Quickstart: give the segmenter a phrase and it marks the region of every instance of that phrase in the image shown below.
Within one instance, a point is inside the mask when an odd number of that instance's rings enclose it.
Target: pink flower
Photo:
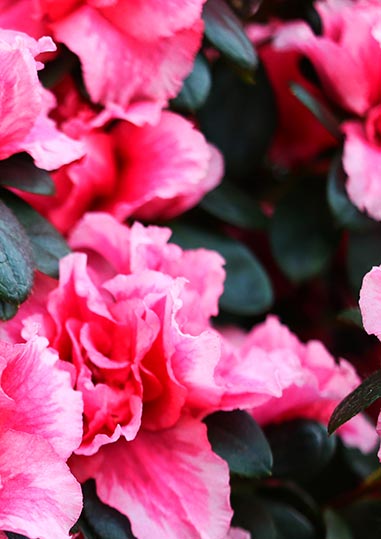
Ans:
[[[33,157],[37,166],[48,170],[55,169],[82,156],[83,152],[81,144],[72,140],[57,130],[53,121],[48,118],[48,113],[54,104],[53,98],[41,85],[38,79],[37,72],[43,65],[34,59],[42,52],[55,50],[55,46],[49,37],[42,37],[37,41],[23,33],[9,30],[0,30],[0,71],[2,83],[2,91],[0,101],[1,111],[0,128],[0,159],[4,159],[15,153],[26,151]]]
[[[376,335],[379,340],[381,340],[381,328],[380,324],[381,304],[381,267],[374,267],[365,275],[360,293],[360,298],[359,303],[361,311],[364,328],[368,334]],[[376,429],[379,436],[381,437],[381,412],[378,418],[378,420]],[[380,448],[378,455],[381,461],[381,450]]]
[[[224,174],[221,154],[205,141],[205,137],[188,121],[175,113],[163,111],[157,124],[138,127],[127,121],[119,121],[112,129],[98,125],[100,119],[91,108],[80,100],[77,93],[70,83],[65,83],[60,90],[59,98],[63,97],[55,114],[59,118],[61,127],[67,135],[80,140],[86,149],[86,156],[80,161],[62,168],[53,175],[56,186],[56,195],[52,197],[23,196],[52,221],[55,226],[66,233],[88,209],[107,211],[121,221],[131,216],[147,220],[172,218],[197,204],[204,194],[218,184]]]
[[[276,41],[278,33],[282,34],[287,27],[287,23],[274,23],[267,25],[252,24],[247,29],[248,36],[254,44],[264,65],[276,98],[278,118],[278,126],[269,153],[271,160],[278,165],[284,167],[292,167],[305,164],[322,152],[335,145],[336,141],[304,105],[291,93],[290,83],[297,83],[302,85],[319,100],[323,100],[323,96],[314,85],[310,83],[301,75],[300,69],[301,53],[295,50],[282,50],[275,46],[272,40]]]
[[[85,82],[93,102],[103,104],[116,115],[126,119],[137,118],[135,111],[139,111],[139,122],[156,122],[161,109],[168,103],[168,99],[175,96],[180,89],[183,80],[191,71],[195,55],[201,43],[203,27],[201,19],[201,11],[204,0],[194,0],[165,2],[157,0],[146,0],[142,1],[120,0],[98,1],[91,0],[79,2],[69,0],[59,3],[49,0],[39,0],[39,15],[49,22],[55,39],[63,43],[80,57],[82,65]]]
[[[0,433],[1,442],[0,471],[1,480],[0,499],[0,529],[22,534],[34,539],[67,538],[69,530],[78,519],[81,509],[81,491],[79,485],[71,474],[65,462],[80,442],[82,427],[82,401],[79,392],[72,391],[69,373],[59,368],[57,353],[48,349],[46,338],[34,337],[25,344],[11,345],[0,340],[0,373],[1,426]]]
[[[296,23],[288,25],[277,35],[276,46],[282,49],[297,51],[307,56],[312,63],[319,77],[325,95],[356,119],[343,122],[342,129],[345,136],[343,165],[348,177],[347,188],[348,194],[353,203],[361,210],[366,211],[375,219],[381,220],[381,206],[379,194],[381,190],[379,176],[373,172],[379,168],[381,160],[381,124],[379,120],[381,100],[381,73],[379,67],[381,60],[381,4],[372,0],[364,0],[357,2],[346,0],[329,0],[315,4],[323,22],[323,35],[317,37],[305,23]]]
[[[224,388],[214,381],[214,369],[220,357],[220,339],[208,326],[209,317],[215,314],[224,276],[221,256],[204,250],[183,252],[178,246],[167,243],[170,232],[156,227],[145,228],[136,222],[130,230],[106,214],[88,214],[72,234],[71,245],[88,253],[75,252],[61,260],[59,285],[42,275],[37,279],[34,295],[20,309],[16,319],[6,324],[9,339],[26,338],[36,330],[48,338],[50,345],[72,369],[74,387],[82,392],[84,403],[84,427],[82,443],[70,461],[72,469],[80,481],[95,477],[99,497],[129,517],[135,534],[141,539],[155,537],[159,539],[198,538],[222,539],[228,531],[231,515],[229,503],[229,477],[227,465],[211,450],[201,418],[201,410],[218,407]]]
[[[334,359],[319,341],[310,341],[304,344],[273,316],[269,316],[264,323],[257,325],[247,334],[237,330],[231,335],[227,334],[228,338],[232,339],[241,357],[267,357],[267,368],[274,370],[275,378],[282,383],[283,389],[280,394],[251,407],[251,412],[260,425],[297,418],[313,419],[327,424],[336,405],[361,382],[352,367],[345,359],[336,364]],[[375,444],[375,433],[373,428],[364,417],[358,416],[342,426],[339,432],[346,443],[351,446],[355,446],[366,452],[371,450]],[[265,360],[258,360],[258,364],[264,364]]]

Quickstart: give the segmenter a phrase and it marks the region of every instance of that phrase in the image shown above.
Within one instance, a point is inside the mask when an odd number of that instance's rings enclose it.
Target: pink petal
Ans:
[[[85,81],[92,100],[113,107],[121,107],[126,112],[130,103],[138,101],[156,103],[158,109],[162,108],[170,97],[174,97],[180,88],[183,80],[192,68],[194,57],[200,45],[203,26],[201,20],[196,21],[191,27],[180,31],[168,38],[161,38],[152,42],[146,42],[122,33],[95,9],[88,6],[82,6],[63,20],[52,25],[56,39],[62,42],[78,55],[82,63]],[[93,57],[97,57],[97,62],[93,62]],[[147,121],[152,120],[147,116]]]
[[[78,518],[82,507],[82,498],[80,486],[71,474],[67,466],[56,454],[50,445],[44,438],[23,432],[10,431],[0,434],[1,451],[0,456],[0,474],[1,478],[0,501],[0,528],[22,534],[34,539],[67,539],[69,530],[74,524]]]
[[[360,210],[368,212],[370,216],[377,220],[381,220],[381,181],[378,172],[381,166],[381,154],[379,146],[370,142],[367,139],[364,129],[360,122],[351,121],[343,124],[342,128],[346,137],[344,146],[343,165],[348,177],[346,188],[349,196],[352,201]]]
[[[381,267],[373,267],[364,277],[360,293],[359,305],[361,310],[363,324],[364,328],[368,334],[375,334],[381,341]]]
[[[219,539],[226,535],[231,517],[231,511],[229,505],[229,477],[227,465],[211,451],[204,425],[191,418],[183,418],[175,427],[155,433],[141,431],[136,439],[130,443],[122,441],[102,448],[94,457],[75,457],[72,461],[72,468],[81,482],[91,477],[96,479],[97,492],[102,501],[127,515],[131,522],[133,533],[140,539],[196,539]]]
[[[82,435],[82,411],[83,407],[81,394],[72,390],[69,374],[59,369],[57,363],[58,358],[57,354],[47,348],[47,341],[42,338],[35,338],[25,344],[10,345],[0,340],[0,355],[7,358],[7,365],[1,375],[1,386],[4,392],[14,401],[15,409],[14,413],[9,416],[2,428],[12,429],[38,435],[49,441],[57,454],[66,460],[80,443]]]

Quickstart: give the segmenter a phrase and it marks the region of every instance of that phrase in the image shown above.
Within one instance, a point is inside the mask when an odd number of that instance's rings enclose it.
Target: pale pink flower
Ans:
[[[359,303],[361,311],[364,328],[368,334],[376,335],[379,340],[381,340],[381,326],[380,322],[381,308],[381,268],[380,266],[374,267],[365,275],[360,293],[360,298]],[[376,429],[379,436],[381,437],[381,412],[378,418],[378,420]],[[380,448],[378,455],[381,461],[381,450]]]
[[[324,2],[317,2],[316,6],[322,19],[323,31],[322,36],[316,36],[305,22],[286,25],[277,35],[276,46],[283,50],[293,50],[306,55],[313,65],[318,75],[325,95],[340,107],[355,118],[342,123],[342,130],[345,136],[343,164],[348,177],[347,188],[348,194],[353,203],[361,210],[368,212],[370,216],[377,220],[381,220],[381,207],[379,194],[381,190],[379,177],[374,171],[380,167],[381,143],[381,124],[380,120],[381,90],[381,4],[373,0],[362,0],[355,2],[348,0],[328,0]]]
[[[62,130],[69,136],[81,141],[86,150],[86,156],[80,161],[61,168],[53,176],[56,187],[56,195],[48,198],[39,196],[22,195],[50,220],[62,232],[68,232],[87,210],[107,211],[121,221],[131,216],[146,220],[168,219],[176,216],[197,204],[202,197],[219,183],[223,174],[223,163],[221,154],[212,146],[208,144],[202,134],[186,119],[172,112],[164,111],[156,125],[136,126],[126,121],[120,121],[111,129],[99,124],[99,118],[89,106],[82,101],[69,81],[61,90],[66,92],[56,111]]]
[[[40,0],[38,13],[49,25],[55,39],[63,43],[80,57],[86,86],[94,103],[101,103],[119,117],[140,122],[157,122],[161,109],[168,103],[168,99],[175,96],[180,89],[184,79],[191,71],[195,55],[200,47],[203,28],[201,13],[204,0],[174,0],[170,2],[155,0],[66,1],[58,3],[50,0]],[[136,106],[139,112],[137,120]]]
[[[320,341],[310,341],[304,344],[273,316],[269,316],[265,322],[256,326],[247,334],[237,330],[232,335],[226,334],[238,349],[239,356],[249,358],[261,365],[266,362],[268,369],[273,369],[275,377],[282,383],[282,392],[278,395],[268,399],[251,408],[252,415],[262,425],[298,418],[314,419],[327,425],[334,409],[341,400],[361,382],[351,364],[342,358],[338,364]],[[375,431],[371,424],[362,416],[357,416],[340,428],[339,432],[345,442],[364,451],[370,451],[375,445]]]
[[[65,135],[57,130],[54,123],[48,116],[48,112],[54,105],[54,97],[43,88],[38,79],[37,72],[43,65],[35,59],[40,53],[55,50],[55,46],[49,37],[42,37],[37,41],[25,34],[10,30],[0,30],[0,75],[2,87],[0,102],[1,111],[0,128],[0,159],[4,159],[16,153],[26,151],[32,156],[37,166],[50,170],[55,169],[78,158],[83,155],[83,149],[81,144],[70,139]]]
[[[80,444],[82,427],[82,401],[80,393],[72,390],[69,374],[60,368],[57,353],[47,348],[47,340],[41,337],[34,337],[25,344],[10,344],[0,341],[0,365],[1,379],[0,386],[1,416],[0,441],[2,449],[0,459],[1,488],[0,493],[0,529],[22,534],[34,539],[67,538],[69,530],[79,517],[82,504],[81,489],[64,462]]]

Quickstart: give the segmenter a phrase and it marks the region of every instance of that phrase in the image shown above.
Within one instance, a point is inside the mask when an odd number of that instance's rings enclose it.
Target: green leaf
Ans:
[[[232,492],[231,501],[234,512],[232,523],[233,526],[244,528],[250,532],[252,537],[256,539],[279,539],[274,522],[269,512],[259,498],[258,498],[246,493],[237,495]]]
[[[196,57],[193,69],[189,76],[185,80],[181,90],[177,97],[170,102],[176,108],[189,111],[194,111],[200,108],[205,102],[209,94],[211,86],[211,75],[208,63],[202,54],[200,52]]]
[[[9,158],[0,162],[0,185],[4,185],[35,194],[46,195],[52,195],[55,191],[55,186],[48,172],[38,168],[34,165],[33,160],[26,154],[16,154]]]
[[[330,509],[326,509],[324,512],[324,519],[326,526],[326,535],[325,539],[353,539],[352,535],[347,525],[337,513]]]
[[[278,424],[268,426],[265,430],[266,437],[270,445],[273,456],[273,477],[284,477],[295,480],[308,481],[319,473],[328,463],[332,458],[334,454],[336,445],[336,439],[328,437],[326,427],[316,421],[301,419],[289,421]]]
[[[203,18],[205,25],[205,35],[210,42],[223,54],[230,60],[244,69],[253,70],[257,64],[257,57],[252,44],[248,38],[240,21],[224,0],[208,0],[204,6],[203,14]]]
[[[278,533],[277,537],[283,539],[320,539],[317,534],[315,527],[312,523],[306,516],[288,503],[267,499],[265,506],[271,515],[275,523]]]
[[[328,426],[328,432],[331,434],[350,419],[367,408],[376,400],[381,397],[381,370],[377,370],[362,382],[359,386],[343,399],[335,409],[330,419]]]
[[[12,211],[0,200],[0,300],[3,302],[17,305],[21,303],[26,299],[30,292],[33,284],[33,279],[34,269],[32,259],[31,247],[26,232]],[[9,313],[9,307],[3,313]]]
[[[221,61],[217,61],[213,66],[213,84],[208,98],[204,106],[198,111],[197,116],[203,133],[207,139],[218,147],[224,155],[227,177],[233,181],[245,181],[251,185],[257,180],[258,176],[257,170],[272,140],[276,125],[276,103],[272,87],[262,65],[258,66],[253,84],[244,81]]]
[[[200,206],[209,213],[227,223],[246,229],[262,229],[266,227],[267,223],[267,218],[263,213],[258,204],[255,200],[241,190],[234,184],[224,179],[220,186],[207,194],[200,203]]]
[[[50,223],[24,201],[12,193],[5,190],[1,190],[0,197],[11,209],[25,229],[31,245],[33,258],[37,269],[44,273],[53,277],[58,277],[58,266],[60,258],[68,254],[70,251],[64,239]]]
[[[15,316],[18,310],[18,306],[17,304],[7,303],[3,301],[0,301],[0,320],[4,321],[9,320]]]
[[[172,241],[187,249],[203,247],[204,248],[218,251],[224,258],[226,262],[226,277],[223,295],[220,299],[220,307],[229,312],[246,316],[262,313],[269,309],[273,300],[273,294],[270,281],[262,266],[250,250],[240,242],[229,237],[180,223],[171,224],[173,231]]]
[[[368,271],[374,266],[381,264],[381,253],[380,249],[381,241],[381,223],[375,223],[372,229],[363,231],[353,231],[349,233],[347,259],[347,269],[350,282],[355,292],[359,291],[361,287],[363,278]]]
[[[263,477],[271,475],[272,461],[272,456],[270,448],[266,439],[261,429],[252,417],[246,412],[240,410],[236,410],[231,412],[217,412],[209,416],[204,419],[208,429],[208,438],[212,446],[213,451],[222,458],[227,461],[231,472],[247,477]]]
[[[342,511],[342,515],[345,519],[351,530],[351,539],[379,539],[381,535],[381,501],[372,499],[361,499],[347,507]]]
[[[360,310],[357,306],[352,308],[348,308],[342,311],[338,314],[338,320],[344,322],[348,323],[357,327],[363,329],[362,318]]]
[[[339,122],[332,113],[324,104],[320,102],[305,89],[300,85],[296,83],[291,83],[290,85],[291,91],[321,123],[333,137],[340,141],[342,140],[342,134],[340,130],[340,124]]]
[[[320,274],[325,270],[329,263],[336,245],[337,235],[327,203],[323,183],[319,180],[306,179],[283,197],[278,204],[271,222],[270,237],[273,254],[277,262],[288,278],[295,282],[301,282]]]
[[[129,520],[122,514],[113,508],[102,503],[99,499],[96,493],[95,482],[89,479],[82,487],[83,493],[83,510],[77,526],[85,535],[86,539],[136,539],[132,533]]]
[[[8,538],[11,539],[28,539],[28,538],[20,534],[18,534],[11,532],[5,532]]]
[[[374,472],[380,468],[380,462],[377,455],[378,447],[371,452],[366,454],[356,448],[347,446],[344,443],[342,449],[342,454],[345,461],[353,473],[358,477],[363,480],[367,477]]]
[[[328,176],[327,189],[327,197],[332,212],[339,225],[350,230],[363,230],[373,226],[374,222],[364,214],[359,211],[352,203],[349,199],[345,187],[346,177],[341,162],[342,155],[340,155],[333,159]]]

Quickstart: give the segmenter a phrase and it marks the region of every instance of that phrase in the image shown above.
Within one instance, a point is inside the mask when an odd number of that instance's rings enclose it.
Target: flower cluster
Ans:
[[[381,7],[375,0],[320,0],[312,9],[321,26],[316,30],[310,20],[284,20],[282,13],[270,14],[223,0],[17,0],[0,6],[1,135],[0,150],[0,343],[1,456],[0,461],[0,538],[16,533],[35,539],[106,537],[98,522],[106,511],[103,525],[120,526],[136,539],[244,539],[256,536],[256,523],[244,508],[252,503],[276,531],[283,523],[281,502],[270,494],[279,487],[276,441],[266,438],[266,430],[306,424],[321,435],[338,405],[362,381],[350,361],[333,357],[347,355],[333,318],[357,300],[341,274],[344,256],[356,286],[369,267],[355,265],[363,234],[381,235],[376,221],[381,219],[380,145]],[[373,452],[381,429],[362,414],[340,423],[337,438],[303,439],[319,450]],[[381,269],[376,267],[365,277],[360,302],[366,331],[380,336]],[[103,511],[89,510],[88,480],[95,481],[95,502]],[[240,416],[236,430],[213,422]],[[340,158],[347,180],[335,176]],[[28,290],[22,305],[16,292],[22,286]],[[275,481],[268,480],[273,450]]]

